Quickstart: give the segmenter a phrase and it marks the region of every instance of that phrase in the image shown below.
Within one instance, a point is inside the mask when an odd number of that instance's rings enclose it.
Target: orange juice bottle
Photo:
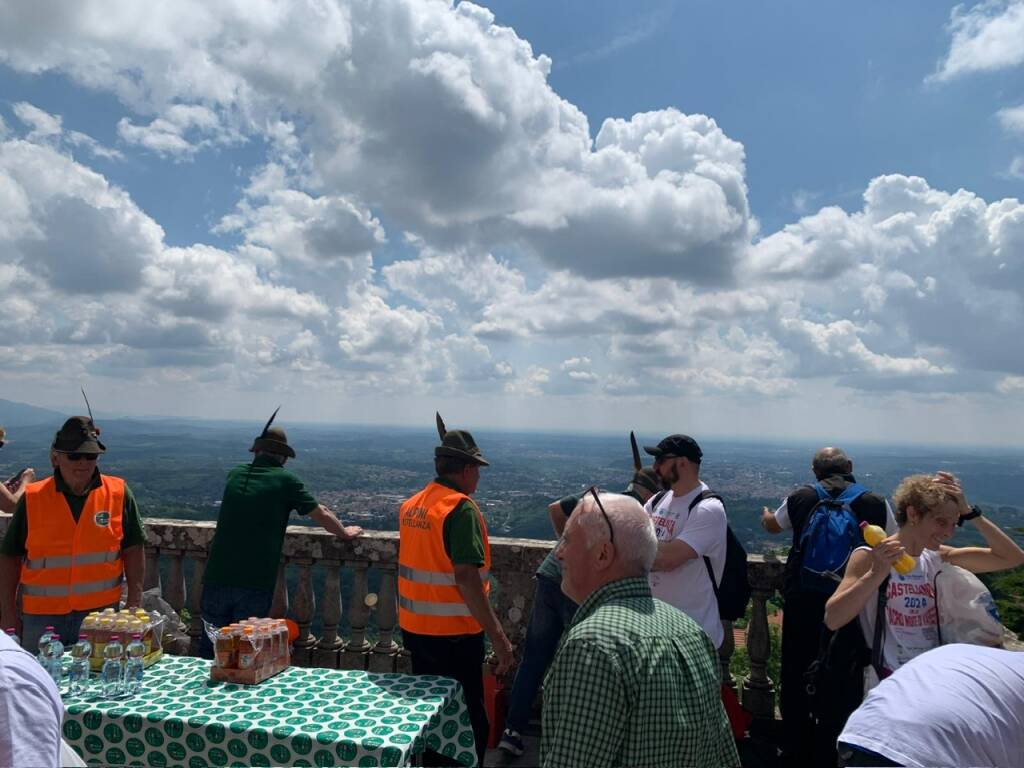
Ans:
[[[257,647],[253,636],[254,630],[252,626],[244,626],[243,633],[238,639],[237,648],[237,663],[239,669],[249,669],[255,667]]]
[[[878,526],[869,524],[865,521],[860,524],[865,542],[873,547],[878,546],[887,536],[885,530]],[[916,562],[914,558],[905,552],[901,556],[892,566],[899,574],[905,575],[913,571],[916,566]]]

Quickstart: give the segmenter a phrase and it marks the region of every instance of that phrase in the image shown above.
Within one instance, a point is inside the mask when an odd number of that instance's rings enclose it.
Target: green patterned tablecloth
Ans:
[[[473,734],[461,687],[449,678],[293,667],[254,687],[209,681],[209,662],[198,658],[168,656],[146,671],[142,693],[119,700],[66,696],[65,739],[90,764],[166,766],[284,765],[305,766],[401,766],[428,747],[471,767],[476,764]]]

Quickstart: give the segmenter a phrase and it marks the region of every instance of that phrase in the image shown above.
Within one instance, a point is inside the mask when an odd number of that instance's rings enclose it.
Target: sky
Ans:
[[[451,426],[594,431],[624,430],[721,436],[1024,446],[1024,0],[958,4],[929,0],[867,4],[495,0],[489,6],[431,0],[0,2],[0,285],[5,287],[0,397],[66,409],[83,385],[100,414],[262,419],[279,403],[287,420],[430,426],[437,408]]]

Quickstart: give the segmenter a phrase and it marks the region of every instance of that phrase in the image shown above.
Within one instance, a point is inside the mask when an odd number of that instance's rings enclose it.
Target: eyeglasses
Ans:
[[[60,454],[70,461],[74,462],[85,461],[96,461],[98,458],[98,454],[74,452],[64,452]]]
[[[592,494],[597,505],[604,518],[609,529],[610,541],[614,545],[614,529],[609,517],[600,500],[598,495],[596,486],[592,486],[584,492],[584,496],[588,493]]]

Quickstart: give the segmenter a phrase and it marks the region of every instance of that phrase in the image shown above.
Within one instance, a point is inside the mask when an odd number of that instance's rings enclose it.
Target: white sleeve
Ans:
[[[775,519],[777,524],[784,530],[792,528],[792,523],[789,516],[788,509],[788,496],[777,509],[774,514]]]
[[[890,536],[896,534],[899,529],[892,510],[889,503],[888,499],[884,499],[886,514],[886,521],[885,528],[886,534]]]
[[[4,674],[4,690],[0,691],[0,765],[11,766],[52,766],[58,764],[61,735],[61,718],[55,710],[53,696],[34,681],[28,680],[16,674]]]
[[[715,548],[723,546],[725,541],[727,521],[724,506],[716,499],[707,499],[693,509],[680,531],[675,538],[683,541],[693,548],[700,557],[710,554]]]

